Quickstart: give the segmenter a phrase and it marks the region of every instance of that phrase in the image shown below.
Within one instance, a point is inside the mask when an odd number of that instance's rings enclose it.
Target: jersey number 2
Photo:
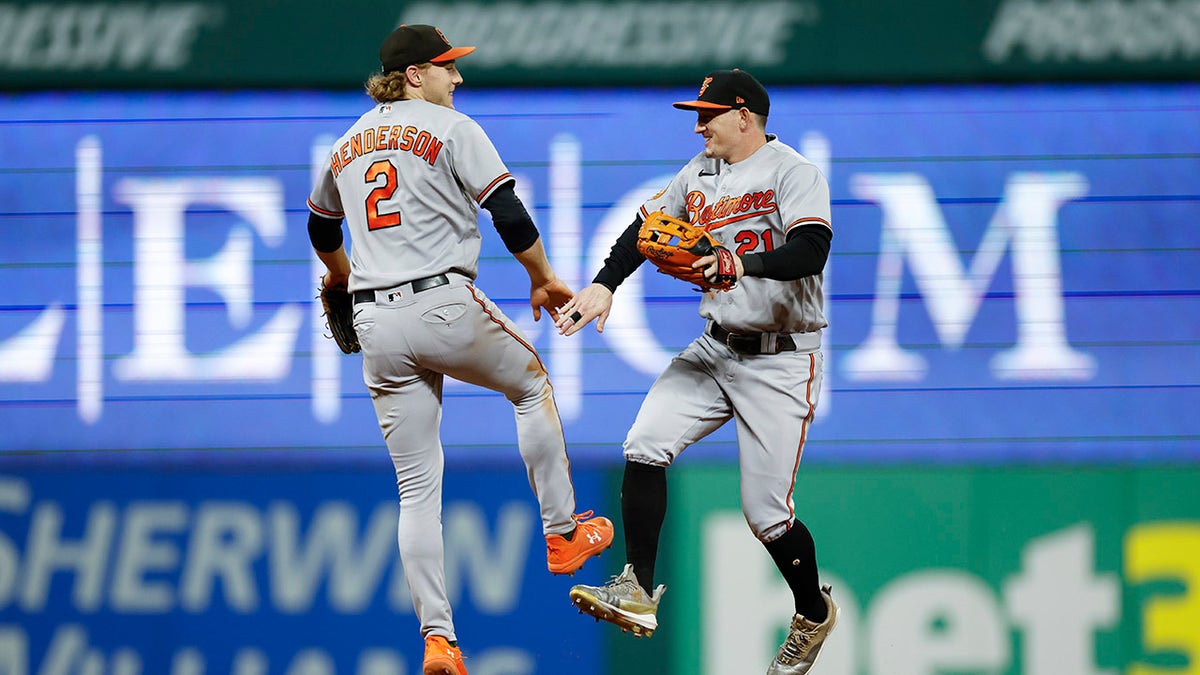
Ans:
[[[379,202],[391,198],[397,189],[397,176],[395,167],[389,160],[380,160],[371,164],[365,172],[365,182],[378,185],[368,195],[365,202],[367,218],[368,230],[374,230],[397,226],[401,224],[401,217],[399,212],[385,213],[379,213]],[[379,183],[380,176],[384,178],[383,182]]]

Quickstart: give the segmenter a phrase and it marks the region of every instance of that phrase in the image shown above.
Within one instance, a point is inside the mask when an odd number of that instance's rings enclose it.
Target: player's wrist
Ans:
[[[606,266],[600,270],[594,278],[592,283],[608,289],[610,293],[614,293],[618,286],[624,281],[624,277],[618,272]]]
[[[764,264],[759,254],[749,253],[744,255],[740,256],[740,260],[743,271],[743,276],[747,276],[756,277],[761,275],[765,268]]]

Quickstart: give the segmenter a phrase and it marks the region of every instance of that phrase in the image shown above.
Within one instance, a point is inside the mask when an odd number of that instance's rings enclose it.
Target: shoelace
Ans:
[[[608,589],[615,597],[617,590],[626,587],[630,587],[632,592],[624,594],[632,597],[639,587],[631,578],[625,577],[623,572],[620,574],[612,576],[606,584],[602,588]]]
[[[589,510],[584,512],[572,515],[572,519],[576,522],[577,525],[593,517],[595,511]],[[558,550],[564,547],[558,545],[558,541],[548,541],[548,547],[552,550]]]
[[[640,588],[637,584],[630,579],[626,578],[612,585],[614,589],[628,589],[628,591],[623,594],[631,598],[637,599],[635,596],[637,595]]]
[[[809,631],[802,628],[795,631],[790,631],[788,636],[781,650],[783,656],[789,660],[793,661],[800,658],[802,650],[806,648],[815,636],[816,629]]]

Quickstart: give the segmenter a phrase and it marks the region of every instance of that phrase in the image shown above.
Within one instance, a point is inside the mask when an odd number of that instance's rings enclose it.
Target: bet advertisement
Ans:
[[[839,619],[816,668],[822,675],[972,673],[1042,675],[1105,673],[1184,675],[1200,667],[1200,507],[1195,498],[1200,473],[1193,467],[1129,469],[1083,468],[821,468],[801,472],[796,489],[797,514],[814,534],[822,577],[840,606]],[[667,536],[670,563],[656,575],[668,586],[653,649],[639,644],[634,659],[612,642],[617,673],[762,673],[786,634],[792,598],[764,548],[749,534],[739,508],[737,472],[720,466],[676,471]]]

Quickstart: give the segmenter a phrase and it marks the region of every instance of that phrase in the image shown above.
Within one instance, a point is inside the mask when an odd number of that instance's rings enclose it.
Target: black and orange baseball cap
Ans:
[[[736,68],[731,70],[719,70],[709,73],[703,80],[696,100],[675,102],[674,108],[689,110],[715,110],[722,111],[737,108],[746,108],[751,112],[767,116],[770,105],[767,91],[753,76],[742,70]]]
[[[411,65],[429,62],[440,63],[451,61],[471,53],[475,50],[475,46],[453,47],[440,30],[433,26],[421,24],[400,25],[384,41],[380,49],[380,60],[383,72],[402,70]]]

